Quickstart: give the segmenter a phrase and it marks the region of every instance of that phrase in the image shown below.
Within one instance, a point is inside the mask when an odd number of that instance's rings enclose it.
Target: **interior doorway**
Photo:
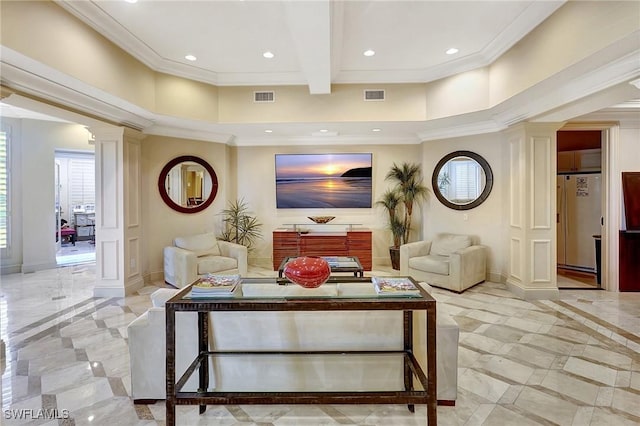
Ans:
[[[557,132],[557,173],[556,182],[557,210],[556,214],[557,236],[557,276],[558,288],[602,289],[602,261],[601,257],[603,217],[602,130],[566,130]]]
[[[69,151],[56,151],[55,155],[56,169],[56,196],[57,244],[56,261],[59,266],[64,266],[84,263],[95,262],[95,154],[91,152]]]

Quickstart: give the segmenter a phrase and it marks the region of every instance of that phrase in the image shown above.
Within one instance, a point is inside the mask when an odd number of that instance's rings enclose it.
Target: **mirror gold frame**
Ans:
[[[212,204],[216,196],[218,188],[218,183],[217,176],[211,165],[200,157],[192,156],[180,156],[170,161],[165,165],[160,174],[158,180],[158,188],[163,201],[171,208],[176,211],[183,213],[196,213],[202,211]],[[173,168],[182,163],[195,163],[203,167],[206,172],[208,172],[211,179],[211,190],[207,198],[202,197],[202,202],[192,205],[182,205],[173,200],[167,191],[167,178]]]
[[[477,207],[487,199],[491,191],[493,184],[493,174],[488,162],[484,158],[478,154],[470,151],[455,151],[443,157],[437,164],[433,172],[432,179],[432,186],[434,193],[440,202],[451,209],[458,210],[468,210]],[[455,203],[448,199],[441,191],[438,179],[442,168],[450,161],[460,157],[465,157],[473,160],[483,169],[485,180],[485,185],[478,197],[467,203]]]

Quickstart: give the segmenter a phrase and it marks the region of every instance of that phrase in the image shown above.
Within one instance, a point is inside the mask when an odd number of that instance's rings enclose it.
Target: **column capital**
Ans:
[[[504,130],[504,133],[508,135],[514,133],[524,133],[526,134],[542,132],[543,133],[554,133],[556,132],[565,126],[565,122],[523,122],[511,126]]]
[[[120,127],[108,125],[94,125],[86,127],[96,141],[116,138],[119,139],[123,137],[124,133],[124,127]]]
[[[10,96],[15,93],[13,90],[3,85],[1,86],[0,87],[0,100],[2,100]]]

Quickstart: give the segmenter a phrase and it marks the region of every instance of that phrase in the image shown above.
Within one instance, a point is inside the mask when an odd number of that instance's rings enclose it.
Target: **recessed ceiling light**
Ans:
[[[326,133],[329,131],[326,129],[321,129],[320,132],[322,133]]]
[[[271,133],[274,131],[270,129],[265,129],[264,132],[267,133]]]
[[[263,53],[263,57],[267,58],[268,59],[274,58],[275,55],[271,52],[269,51],[267,51]]]
[[[451,55],[457,53],[458,53],[459,50],[456,48],[449,48],[445,53],[449,55]]]
[[[364,57],[365,56],[370,57],[375,55],[375,51],[374,51],[370,49],[363,52]]]
[[[186,55],[185,58],[186,59],[190,61],[196,61],[197,59],[197,57],[193,55],[189,54],[190,55]]]
[[[124,0],[128,3],[132,3],[130,4],[137,3],[138,0]]]
[[[379,128],[373,128],[372,131],[375,132],[379,132],[382,130]]]

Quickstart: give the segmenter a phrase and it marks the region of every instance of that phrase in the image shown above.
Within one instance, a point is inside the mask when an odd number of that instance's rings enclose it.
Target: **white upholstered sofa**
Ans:
[[[164,247],[164,278],[166,283],[178,288],[182,288],[195,282],[199,276],[209,273],[224,274],[239,274],[246,277],[248,262],[248,251],[245,246],[216,239],[215,233],[206,233],[190,236],[174,238],[173,246]]]
[[[402,349],[402,313],[386,311],[348,312],[342,311],[329,314],[321,312],[222,312],[210,313],[210,346],[219,350],[365,350]],[[311,368],[296,368],[296,363],[276,357],[253,356],[250,363],[235,362],[233,357],[224,357],[214,365],[210,362],[211,372],[209,389],[222,388],[281,391],[295,389],[308,389],[309,383],[316,386],[328,383],[337,376],[343,381],[368,390],[387,389],[390,383],[401,388],[403,384],[402,369],[395,365],[393,360],[383,363],[368,364],[364,362],[353,363],[348,357],[337,357],[335,364],[315,362]],[[178,291],[170,289],[159,289],[151,295],[153,307],[132,322],[128,327],[131,374],[131,392],[135,403],[165,398],[165,318],[164,303]],[[436,328],[437,362],[437,397],[440,404],[453,405],[457,396],[457,369],[459,328],[453,318],[438,307]],[[176,317],[176,377],[180,377],[197,354],[197,313],[177,312]],[[414,352],[421,365],[425,368],[426,333],[424,329],[424,311],[414,314]],[[193,374],[183,389],[189,391],[197,390],[197,374]],[[332,291],[326,283],[318,291]]]

